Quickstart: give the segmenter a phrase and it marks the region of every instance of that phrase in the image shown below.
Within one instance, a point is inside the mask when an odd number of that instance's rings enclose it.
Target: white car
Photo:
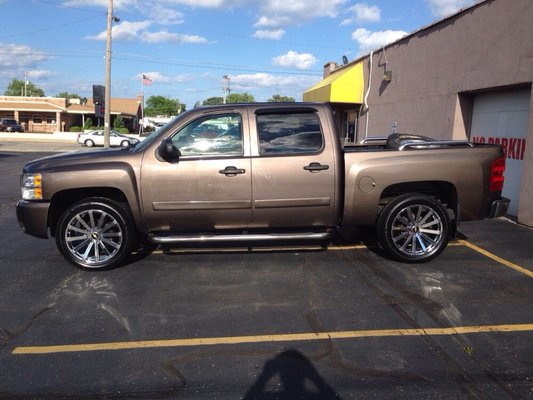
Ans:
[[[92,147],[96,145],[103,146],[104,144],[104,130],[97,130],[89,132],[83,133],[78,134],[77,142],[88,147]],[[110,146],[117,146],[126,147],[131,146],[137,144],[139,140],[122,134],[114,130],[110,130]]]

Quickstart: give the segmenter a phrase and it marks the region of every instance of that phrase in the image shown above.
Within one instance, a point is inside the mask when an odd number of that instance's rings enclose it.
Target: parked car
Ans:
[[[96,145],[100,146],[104,145],[104,130],[94,130],[94,131],[82,133],[78,134],[77,142],[88,147],[92,147]],[[114,130],[110,130],[110,146],[118,146],[125,147],[134,145],[140,142],[139,140],[122,134]]]
[[[22,126],[14,119],[10,118],[3,118],[1,119],[0,120],[0,131],[3,132],[24,132],[24,130]]]

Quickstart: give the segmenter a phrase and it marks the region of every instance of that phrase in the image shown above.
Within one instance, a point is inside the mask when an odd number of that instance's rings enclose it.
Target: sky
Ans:
[[[251,93],[257,101],[265,101],[277,94],[301,100],[303,92],[321,80],[324,64],[333,61],[341,64],[344,56],[353,60],[473,4],[478,0],[156,0],[113,0],[113,16],[119,19],[112,27],[111,97],[134,98],[143,91],[146,98],[159,95],[178,100],[189,108],[211,97],[223,97],[224,75],[228,76],[231,93]],[[0,94],[5,91],[12,79],[28,80],[53,98],[62,91],[90,98],[92,94],[92,85],[105,85],[105,66],[107,10],[109,0],[0,0],[2,19],[0,26]],[[149,87],[141,85],[143,74],[153,81]]]

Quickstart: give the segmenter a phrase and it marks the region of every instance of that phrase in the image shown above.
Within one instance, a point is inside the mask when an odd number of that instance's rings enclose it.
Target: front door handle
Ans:
[[[235,168],[237,167],[232,166],[228,166],[224,169],[219,171],[220,174],[223,174],[229,177],[233,177],[239,174],[243,174],[246,172],[245,169]]]
[[[318,162],[313,162],[308,165],[303,167],[303,169],[312,172],[316,172],[329,169],[329,165],[325,165],[321,164]]]

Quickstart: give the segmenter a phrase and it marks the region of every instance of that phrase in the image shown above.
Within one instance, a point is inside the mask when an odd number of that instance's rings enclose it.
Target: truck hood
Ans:
[[[51,168],[55,169],[64,166],[83,165],[100,163],[104,161],[115,161],[122,160],[132,153],[127,149],[117,148],[119,149],[106,149],[86,151],[76,151],[48,156],[31,161],[26,164],[23,169],[23,173],[28,173],[44,171]]]

